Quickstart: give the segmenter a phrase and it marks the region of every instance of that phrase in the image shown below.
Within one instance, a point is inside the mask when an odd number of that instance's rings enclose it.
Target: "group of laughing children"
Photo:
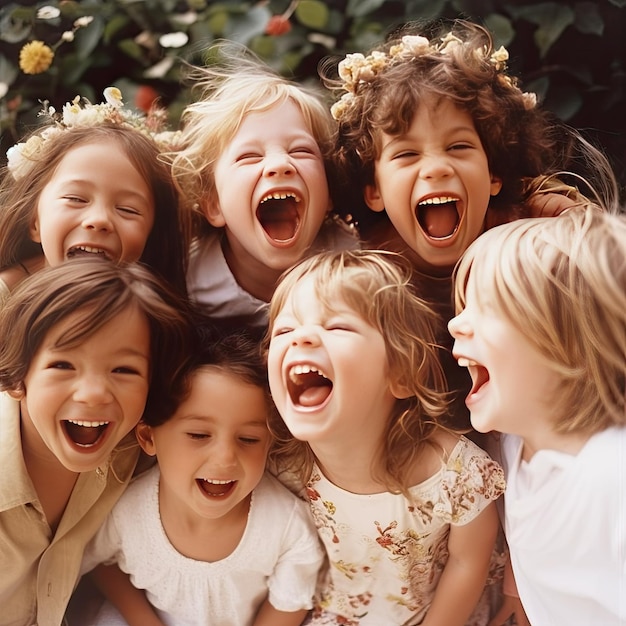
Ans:
[[[11,149],[0,189],[0,452],[5,474],[0,487],[0,626],[201,626],[501,626],[626,625],[626,216],[619,212],[614,178],[603,154],[540,108],[507,71],[507,55],[478,24],[456,20],[436,32],[410,23],[368,54],[350,54],[333,68],[321,68],[323,83],[337,96],[331,108],[319,92],[280,77],[239,46],[216,43],[214,65],[193,70],[195,96],[177,133],[157,134],[124,107],[119,90],[109,87],[101,105],[77,100],[46,112],[50,122]]]

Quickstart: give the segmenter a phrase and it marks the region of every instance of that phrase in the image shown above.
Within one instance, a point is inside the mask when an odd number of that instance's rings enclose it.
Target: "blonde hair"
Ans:
[[[455,269],[455,300],[457,312],[463,309],[468,287],[481,307],[487,301],[505,316],[541,354],[545,361],[563,380],[553,404],[559,407],[555,427],[558,432],[566,433],[578,431],[595,432],[615,424],[626,425],[626,215],[609,214],[592,207],[582,208],[576,207],[555,218],[530,218],[495,227],[479,237],[468,249]]]
[[[187,106],[182,115],[183,127],[179,150],[168,155],[175,181],[190,206],[197,205],[207,198],[213,198],[215,193],[214,168],[216,161],[237,132],[246,113],[265,111],[289,100],[295,102],[300,109],[308,128],[319,145],[326,162],[329,158],[334,125],[328,107],[323,100],[320,92],[291,81],[279,75],[247,49],[232,42],[219,42],[208,49],[207,56],[215,64],[189,69],[189,79],[193,80],[194,91],[199,93],[198,99]]]
[[[380,462],[372,465],[383,468],[381,479],[392,492],[406,492],[409,470],[422,449],[430,440],[447,408],[447,395],[435,338],[440,320],[431,307],[415,294],[410,282],[411,269],[403,257],[395,253],[383,251],[354,250],[320,253],[301,262],[285,273],[279,283],[270,304],[267,343],[275,320],[295,287],[304,278],[313,280],[318,299],[326,309],[332,310],[338,297],[381,334],[385,344],[389,377],[397,385],[407,390],[407,398],[398,400],[388,422],[379,455]],[[269,423],[273,433],[283,445],[280,451],[293,466],[303,480],[309,477],[314,455],[306,443],[294,439],[280,419],[276,418]]]

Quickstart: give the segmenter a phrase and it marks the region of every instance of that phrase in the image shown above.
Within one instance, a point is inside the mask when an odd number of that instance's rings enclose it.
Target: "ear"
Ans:
[[[19,401],[23,400],[26,396],[26,391],[22,382],[19,385],[12,389],[7,390],[7,394],[14,400]]]
[[[501,190],[502,186],[502,182],[500,178],[492,175],[491,178],[490,195],[492,196],[496,196]]]
[[[390,390],[393,396],[398,399],[405,399],[414,395],[412,391],[400,381],[391,382],[390,386]]]
[[[382,212],[385,208],[383,200],[379,192],[378,187],[374,184],[369,184],[365,186],[364,193],[364,199],[366,203],[371,210],[375,212]]]
[[[141,447],[148,455],[152,456],[156,455],[156,447],[153,436],[152,427],[148,426],[144,421],[140,421],[135,428],[135,435]]]
[[[39,229],[38,217],[35,217],[32,222],[29,228],[29,232],[30,238],[33,242],[37,243],[41,243],[41,239]]]
[[[200,205],[201,211],[211,225],[218,228],[223,227],[227,224],[221,210],[218,200],[208,199],[202,201]]]

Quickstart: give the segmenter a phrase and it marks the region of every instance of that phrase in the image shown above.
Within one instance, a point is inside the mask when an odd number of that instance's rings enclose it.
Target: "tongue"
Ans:
[[[104,427],[87,427],[74,424],[68,421],[69,422],[65,422],[67,433],[74,443],[85,446],[92,445],[97,442]]]
[[[450,202],[445,204],[433,205],[427,205],[420,208],[420,223],[429,236],[435,238],[444,238],[453,234],[456,228],[458,221],[458,214],[456,208],[456,203]]]
[[[230,492],[234,485],[234,482],[230,482],[225,484],[217,484],[208,482],[203,480],[199,480],[200,487],[206,494],[214,497],[223,496]]]
[[[323,403],[330,394],[331,387],[323,385],[325,386],[313,386],[308,388],[301,393],[298,400],[299,404],[306,407],[317,406]]]
[[[287,199],[285,200],[270,200],[263,203],[258,212],[259,220],[263,228],[270,238],[276,241],[287,241],[291,239],[295,236],[298,224],[298,214],[295,208],[293,201]]]

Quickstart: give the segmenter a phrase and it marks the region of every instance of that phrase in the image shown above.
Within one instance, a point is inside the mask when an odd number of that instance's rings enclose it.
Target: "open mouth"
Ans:
[[[256,216],[269,238],[279,243],[287,242],[294,238],[298,230],[300,223],[300,218],[297,206],[302,200],[292,192],[284,192],[273,192],[266,195],[261,201],[256,212]]]
[[[438,240],[444,240],[454,235],[457,231],[460,220],[460,216],[457,208],[458,198],[447,196],[442,196],[438,197],[431,197],[419,202],[416,211],[416,217],[422,229],[430,238]]]
[[[102,421],[64,420],[64,425],[66,433],[70,440],[78,446],[85,448],[93,447],[102,439],[109,425],[110,422]]]
[[[468,368],[472,379],[472,388],[469,395],[475,395],[483,386],[489,382],[490,378],[487,368],[473,361],[463,357],[459,357],[458,362],[459,366]]]
[[[195,480],[201,491],[206,495],[213,498],[228,496],[235,487],[237,481],[228,481],[212,479],[205,479],[199,478]]]
[[[326,375],[315,367],[310,365],[295,365],[289,371],[287,383],[287,390],[294,405],[305,407],[313,407],[322,405],[329,397],[333,388],[333,383]]]
[[[69,249],[66,254],[67,258],[86,257],[100,257],[106,259],[110,258],[106,250],[101,248],[83,245],[78,245],[80,246],[75,246]]]

